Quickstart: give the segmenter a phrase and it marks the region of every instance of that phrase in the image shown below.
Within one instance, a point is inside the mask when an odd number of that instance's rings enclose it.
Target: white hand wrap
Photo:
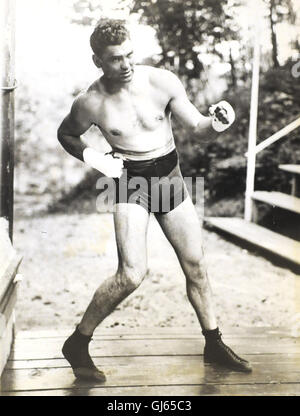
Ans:
[[[122,175],[123,161],[121,158],[115,158],[110,154],[106,154],[98,152],[90,147],[84,149],[83,154],[83,161],[93,168],[96,169],[108,177],[118,177],[118,178]]]
[[[218,103],[214,105],[213,105],[209,108],[209,112],[212,118],[212,126],[217,132],[221,132],[225,130],[230,127],[233,123],[235,119],[235,114],[234,110],[231,105],[227,102],[226,101],[222,101]],[[219,119],[220,116],[223,120],[225,116],[226,120],[227,118],[228,123],[224,122]],[[221,112],[222,115],[218,114]]]

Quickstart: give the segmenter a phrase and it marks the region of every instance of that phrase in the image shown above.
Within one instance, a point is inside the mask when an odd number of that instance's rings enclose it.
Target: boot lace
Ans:
[[[232,356],[240,362],[241,362],[245,361],[235,353],[230,347],[225,344],[221,338],[222,334],[219,330],[219,337],[218,341],[219,345],[220,345]]]

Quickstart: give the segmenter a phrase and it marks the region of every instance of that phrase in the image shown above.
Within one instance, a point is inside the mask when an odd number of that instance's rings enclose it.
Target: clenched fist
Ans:
[[[90,166],[104,174],[105,176],[115,178],[119,178],[122,174],[123,164],[123,160],[118,157],[114,157],[110,154],[104,154],[97,151],[91,148],[86,148],[83,152],[83,158],[85,162]]]
[[[235,113],[232,107],[229,103],[225,101],[222,101],[218,103],[209,107],[209,113],[212,118],[212,126],[217,132],[221,132],[225,130],[229,127],[231,126],[235,119]]]

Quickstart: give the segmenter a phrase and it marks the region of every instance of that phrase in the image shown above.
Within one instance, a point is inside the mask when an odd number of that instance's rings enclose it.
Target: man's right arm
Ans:
[[[113,158],[112,155],[101,153],[85,145],[80,136],[88,130],[93,123],[90,110],[85,96],[81,95],[73,103],[70,113],[65,118],[58,129],[57,136],[59,141],[63,147],[68,153],[109,177],[121,177],[123,165],[123,160],[119,158]]]
[[[58,140],[65,150],[73,156],[82,161],[84,161],[83,152],[87,146],[85,145],[80,136],[88,130],[92,124],[89,113],[87,108],[86,101],[84,96],[79,96],[74,102],[70,112],[65,118],[61,124],[58,130],[57,135]]]

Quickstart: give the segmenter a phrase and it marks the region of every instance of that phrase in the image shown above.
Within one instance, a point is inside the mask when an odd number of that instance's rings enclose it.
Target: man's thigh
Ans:
[[[202,253],[202,224],[195,209],[190,197],[188,196],[183,202],[174,209],[166,214],[155,215],[165,235],[173,247],[180,261],[196,259]]]
[[[147,264],[147,249],[146,244],[149,219],[149,213],[144,208],[132,203],[119,203],[115,205],[114,219],[115,233],[119,259],[120,267],[123,263],[131,267],[141,264]]]

